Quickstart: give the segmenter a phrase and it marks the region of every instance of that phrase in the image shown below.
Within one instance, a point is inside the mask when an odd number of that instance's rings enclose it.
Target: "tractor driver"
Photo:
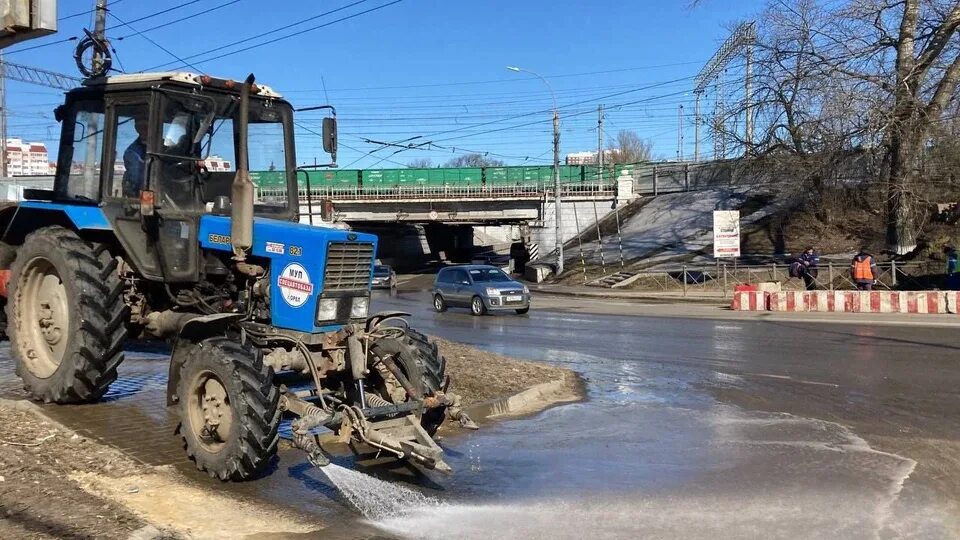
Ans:
[[[123,154],[123,159],[125,170],[123,177],[123,196],[131,198],[139,198],[140,192],[145,185],[145,174],[146,142],[148,131],[148,119],[145,111],[134,116],[134,125],[138,136],[126,149]]]

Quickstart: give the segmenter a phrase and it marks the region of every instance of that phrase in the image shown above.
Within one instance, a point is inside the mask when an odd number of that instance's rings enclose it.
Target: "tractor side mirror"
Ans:
[[[332,117],[325,117],[322,122],[322,130],[323,148],[325,152],[331,154],[333,162],[336,162],[337,142],[337,125],[336,118]]]

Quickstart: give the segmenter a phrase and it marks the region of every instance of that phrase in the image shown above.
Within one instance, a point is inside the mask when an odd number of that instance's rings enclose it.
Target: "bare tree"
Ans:
[[[474,153],[470,153],[459,156],[444,163],[444,167],[499,167],[505,164],[503,161],[488,157],[486,154]]]
[[[429,168],[433,167],[431,158],[417,158],[419,159],[414,159],[408,162],[407,165],[408,168]]]
[[[609,163],[615,164],[630,163],[636,163],[650,160],[652,155],[652,142],[642,139],[633,131],[622,130],[617,133],[616,142],[609,145],[609,157],[604,159]]]
[[[772,0],[761,19],[755,92],[757,137],[754,142],[757,152],[826,156],[828,164],[835,155],[856,150],[874,152],[882,166],[878,171],[886,190],[886,237],[890,249],[901,254],[914,249],[921,226],[920,202],[930,191],[922,164],[936,136],[943,136],[939,126],[948,119],[944,113],[955,107],[960,73],[960,0],[846,0],[839,3],[821,3],[816,0]]]

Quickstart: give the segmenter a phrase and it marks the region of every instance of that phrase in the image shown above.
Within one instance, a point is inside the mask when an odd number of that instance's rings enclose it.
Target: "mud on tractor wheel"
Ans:
[[[381,397],[395,404],[401,403],[409,397],[407,392],[400,384],[384,367],[380,359],[386,357],[392,358],[421,398],[447,389],[449,379],[445,372],[445,359],[440,354],[437,345],[428,341],[427,337],[416,331],[408,329],[399,337],[391,337],[378,339],[371,344],[370,351],[374,367],[380,376],[379,393]],[[421,424],[431,437],[443,422],[445,412],[443,408],[429,409],[421,419]]]
[[[101,397],[117,377],[116,369],[123,359],[122,346],[126,336],[126,310],[122,296],[122,285],[117,272],[117,264],[104,245],[86,242],[70,230],[60,227],[46,227],[29,234],[17,253],[11,272],[6,309],[9,335],[17,374],[21,377],[28,392],[37,399],[47,402],[66,403],[94,401]]]
[[[245,480],[257,477],[265,471],[277,452],[279,422],[281,413],[278,407],[279,391],[273,382],[273,369],[263,364],[261,352],[257,349],[242,345],[235,339],[216,337],[193,343],[178,344],[177,356],[183,355],[178,390],[180,425],[178,430],[183,439],[188,456],[195,461],[197,468],[220,480]]]

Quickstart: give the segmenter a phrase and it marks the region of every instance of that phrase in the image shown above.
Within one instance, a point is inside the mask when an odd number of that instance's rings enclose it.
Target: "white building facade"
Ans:
[[[38,176],[51,174],[51,166],[47,149],[45,144],[41,142],[25,142],[21,139],[15,138],[6,139],[7,165],[8,176]]]

